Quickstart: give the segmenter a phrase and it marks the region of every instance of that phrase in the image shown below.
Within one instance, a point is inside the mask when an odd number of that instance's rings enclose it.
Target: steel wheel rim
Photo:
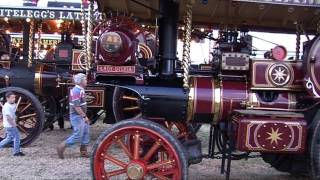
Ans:
[[[176,179],[181,179],[182,176],[180,171],[181,167],[181,162],[179,161],[179,157],[174,148],[168,141],[156,132],[150,129],[136,126],[126,127],[117,130],[109,134],[104,138],[102,142],[98,147],[96,152],[94,155],[94,168],[95,170],[94,175],[98,179],[108,179],[114,177],[113,175],[119,173],[123,175],[124,174],[129,177],[128,173],[128,169],[130,166],[138,164],[143,168],[143,177],[146,175],[150,175],[159,179],[169,179],[168,175],[172,175],[171,178]],[[126,145],[122,139],[126,136],[130,136],[139,137],[148,136],[148,138],[152,138],[154,142],[152,146],[146,153],[142,153],[140,149],[140,138],[135,138]],[[116,161],[114,161],[113,156],[109,157],[108,151],[112,144],[117,144],[122,152],[128,156],[126,157],[130,160],[126,163],[122,164]],[[114,170],[108,173],[105,169],[105,163],[107,162],[111,163],[110,159],[115,162],[111,162],[121,167],[121,170]],[[153,155],[157,153],[161,156],[157,162],[154,162],[152,159]],[[167,159],[162,159],[163,154],[167,155]],[[126,148],[122,147],[120,141],[126,146]],[[134,149],[130,151],[130,145]],[[169,166],[172,168],[166,168],[163,166]],[[118,159],[120,162],[124,161]],[[158,166],[162,164],[166,165]],[[171,171],[164,171],[169,170]]]

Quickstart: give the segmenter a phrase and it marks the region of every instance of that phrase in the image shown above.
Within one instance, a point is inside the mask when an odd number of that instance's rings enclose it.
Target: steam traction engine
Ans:
[[[153,177],[161,179],[187,179],[189,164],[200,163],[204,156],[201,151],[201,141],[196,137],[197,124],[206,123],[211,125],[210,134],[208,158],[214,158],[217,153],[222,153],[221,173],[226,173],[228,179],[232,160],[248,157],[250,152],[259,152],[264,160],[278,170],[295,174],[306,174],[310,166],[312,178],[318,178],[320,169],[319,154],[319,123],[318,101],[320,88],[318,88],[319,78],[316,72],[318,67],[319,37],[307,42],[304,48],[303,60],[284,61],[287,53],[284,47],[277,46],[267,53],[264,59],[250,59],[249,45],[237,40],[237,32],[225,32],[219,40],[219,46],[211,64],[201,66],[197,69],[190,69],[190,58],[189,53],[191,33],[191,4],[187,4],[183,60],[178,62],[176,55],[177,20],[179,5],[177,1],[164,0],[159,2],[161,17],[159,21],[159,39],[158,56],[150,67],[141,65],[135,53],[139,46],[139,30],[129,32],[118,26],[101,29],[96,43],[95,60],[96,69],[92,72],[98,85],[114,89],[112,108],[118,122],[101,134],[94,148],[91,164],[93,178],[98,179],[122,178],[137,179]],[[120,148],[116,153],[113,148]],[[155,52],[147,50],[145,52]]]

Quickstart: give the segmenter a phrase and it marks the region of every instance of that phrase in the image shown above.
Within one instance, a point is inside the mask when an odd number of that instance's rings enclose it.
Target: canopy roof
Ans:
[[[301,22],[303,25],[305,30],[309,32],[315,32],[317,28],[317,24],[320,18],[320,0],[195,0],[195,3],[193,7],[193,21],[194,25],[209,26],[214,28],[231,27],[229,28],[238,27],[243,24],[248,25],[251,30],[286,32],[286,33],[295,32],[296,28],[295,22]],[[159,8],[159,0],[98,0],[99,10],[105,12],[114,11],[132,14],[142,20],[142,21],[153,22],[159,13],[156,12]],[[180,0],[180,19],[182,23],[182,18],[185,13],[185,7],[187,0]]]

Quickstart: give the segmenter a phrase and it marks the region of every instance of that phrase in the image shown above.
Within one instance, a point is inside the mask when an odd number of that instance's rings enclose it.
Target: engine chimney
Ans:
[[[174,73],[175,63],[177,51],[177,23],[179,15],[179,3],[176,2],[172,0],[159,0],[159,5],[161,14],[161,18],[159,20],[159,53],[161,64],[160,66],[161,70],[161,74],[164,76],[172,76]]]

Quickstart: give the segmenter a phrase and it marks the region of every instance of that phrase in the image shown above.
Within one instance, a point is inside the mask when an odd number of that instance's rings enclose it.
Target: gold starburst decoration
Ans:
[[[282,80],[285,80],[285,77],[288,76],[285,72],[287,71],[283,68],[282,67],[278,67],[278,68],[273,71],[275,71],[272,75],[276,77],[274,79],[278,81],[278,82],[282,82]]]
[[[276,145],[278,144],[278,140],[283,140],[280,136],[284,133],[279,133],[279,131],[278,133],[279,129],[278,127],[275,131],[272,127],[271,129],[271,132],[267,132],[267,134],[270,136],[266,139],[269,140],[271,140],[271,144],[273,144],[275,141]]]

